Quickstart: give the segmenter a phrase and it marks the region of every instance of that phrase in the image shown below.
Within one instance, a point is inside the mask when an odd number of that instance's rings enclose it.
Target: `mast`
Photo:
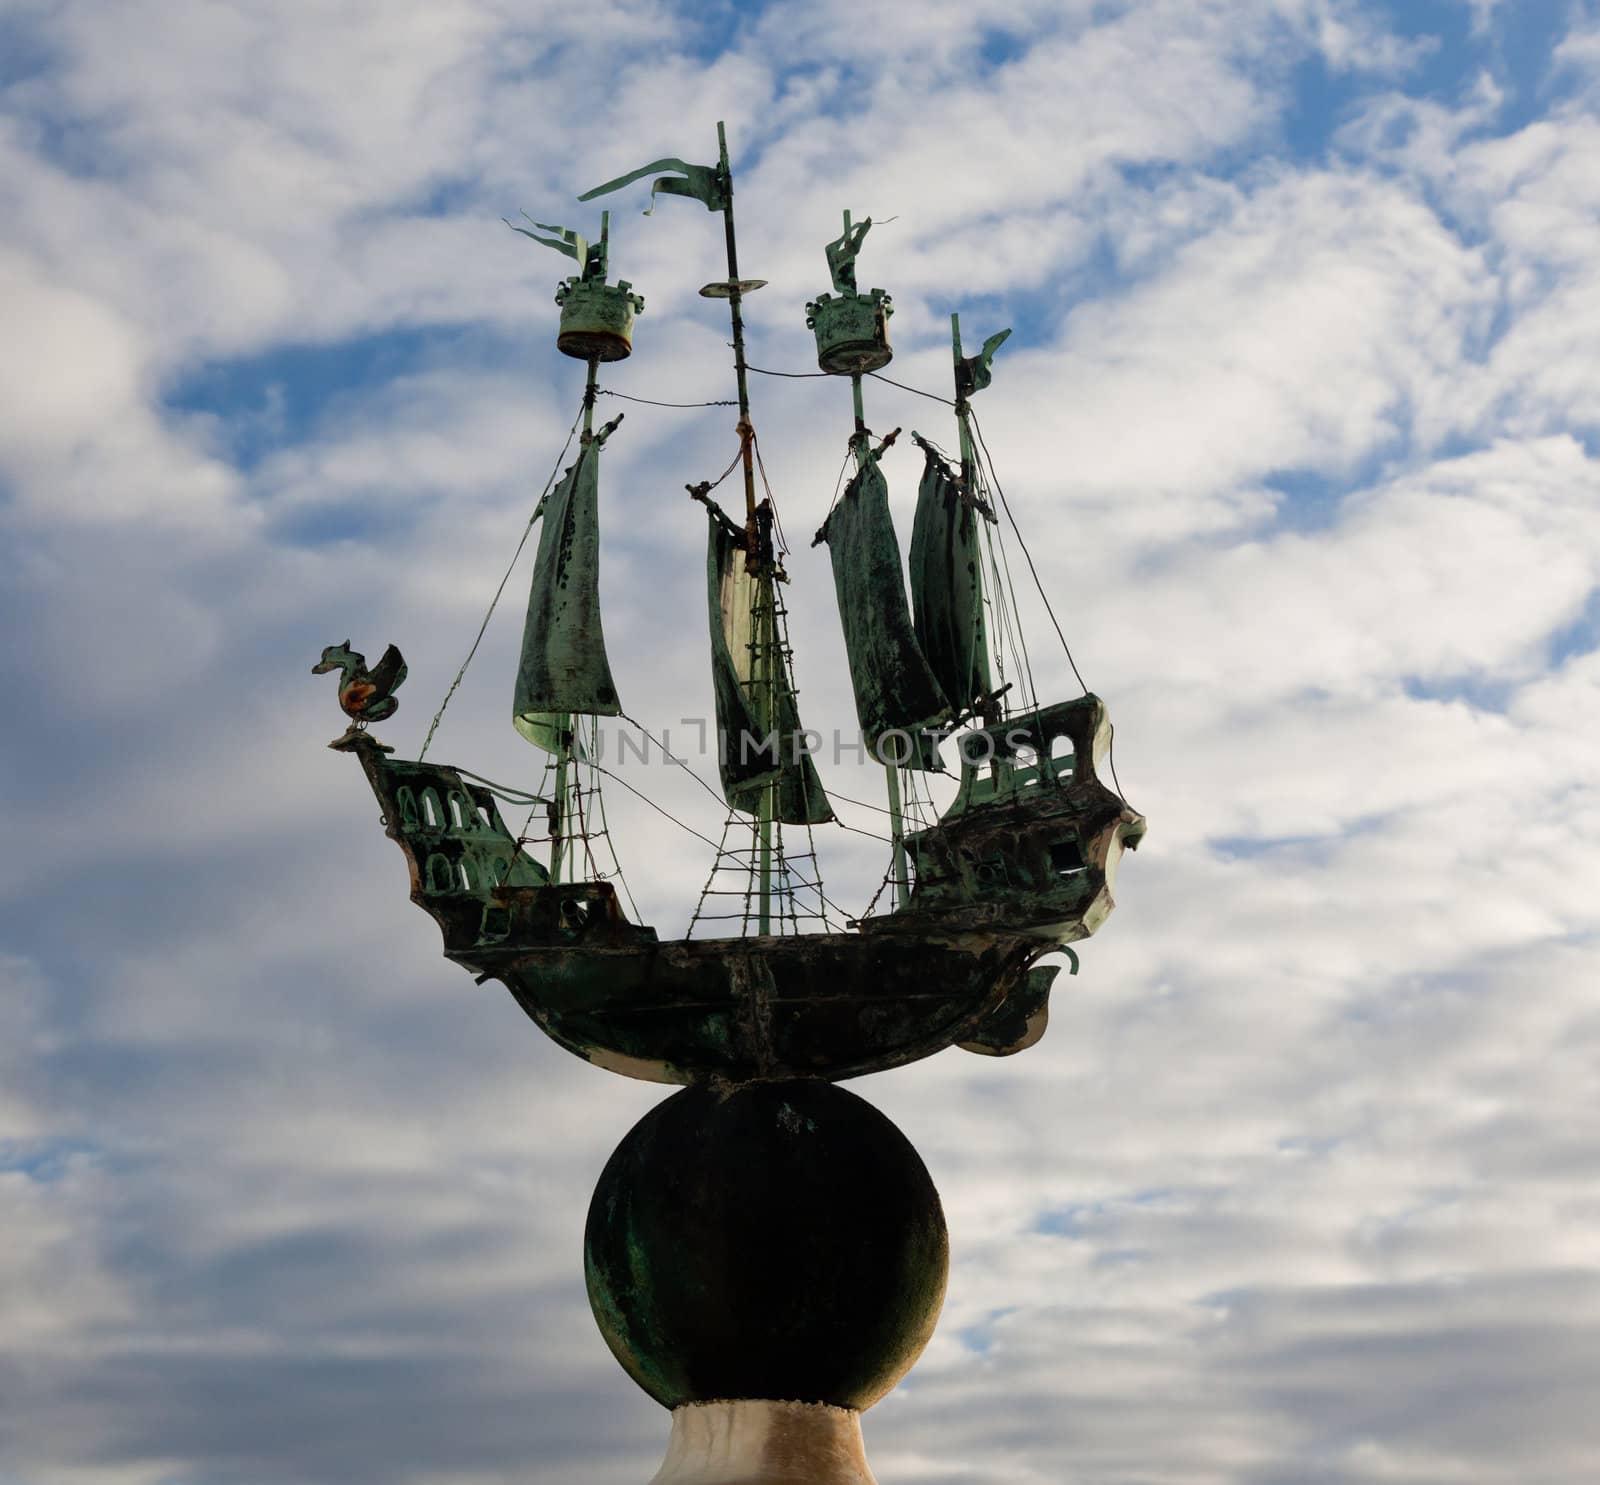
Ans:
[[[853,259],[872,224],[870,217],[853,226],[851,211],[845,208],[841,237],[826,249],[837,300],[825,294],[808,306],[808,324],[816,331],[820,366],[826,373],[851,375],[854,424],[850,445],[860,479],[900,432],[895,428],[875,453],[870,447],[870,434],[865,422],[862,377],[888,363],[892,355],[887,338],[887,316],[892,312],[889,297],[878,289],[863,295],[857,289]],[[880,759],[885,771],[892,849],[892,873],[897,907],[905,907],[910,897],[904,838],[905,832],[900,776],[901,760]]]
[[[880,758],[885,772],[887,801],[890,818],[892,854],[892,870],[897,907],[904,907],[909,899],[909,885],[906,864],[904,814],[900,782],[900,760]],[[856,371],[851,376],[855,419],[855,429],[851,441],[858,474],[864,472],[876,456],[870,450],[870,436],[865,424],[862,390],[862,372]],[[846,233],[849,231],[849,211],[844,213]],[[892,441],[892,434],[885,445]]]
[[[558,713],[555,722],[558,744],[555,760],[553,795],[549,820],[551,840],[550,881],[562,881],[563,856],[568,844],[566,825],[571,812],[568,796],[569,775],[576,749],[575,719],[571,713]],[[594,441],[593,418],[597,392],[598,356],[592,356],[588,359],[583,411],[582,445],[585,449]],[[607,213],[602,213],[602,243],[606,242]]]
[[[905,907],[909,899],[909,885],[904,841],[905,831],[903,803],[901,795],[899,761],[879,758],[885,770],[887,802],[890,818],[893,875],[896,907]],[[851,372],[854,419],[851,446],[858,473],[864,472],[873,457],[870,451],[870,436],[865,422],[862,384],[863,372],[857,368]],[[843,241],[848,243],[852,233],[851,211],[846,207],[843,211]],[[892,434],[885,445],[892,441]]]
[[[755,494],[752,435],[741,304],[744,289],[763,286],[753,280],[747,287],[739,278],[731,169],[727,149],[724,121],[717,123],[719,150],[718,171],[722,187],[727,268],[726,295],[729,305],[736,375],[742,460],[747,522],[751,522],[752,546],[750,557],[753,563],[760,559],[754,543]]]
[[[553,780],[547,807],[550,881],[560,881],[572,866],[575,814],[583,835],[577,767],[580,756],[575,727],[579,716],[621,712],[604,647],[598,591],[598,452],[617,423],[594,429],[598,365],[623,360],[630,354],[633,319],[644,303],[625,280],[608,285],[609,213],[602,212],[600,238],[592,244],[572,229],[532,221],[512,229],[574,260],[579,271],[559,284],[555,298],[562,311],[557,350],[587,364],[579,458],[535,511],[541,525],[513,706],[513,724],[528,741],[549,753]]]
[[[977,494],[976,463],[969,420],[971,411],[968,396],[970,376],[963,362],[959,312],[951,312],[952,351],[956,397],[955,412],[957,417],[962,484],[969,500]],[[993,725],[999,718],[998,702],[986,698],[978,715],[984,726]],[[974,570],[973,579],[978,589],[980,606],[983,582],[982,568],[980,563]],[[992,762],[991,773],[998,775],[998,762]]]
[[[964,383],[959,312],[951,312],[951,333],[956,395],[955,410],[958,422],[962,477],[968,492],[973,490],[974,461],[969,422],[970,408]]]
[[[755,501],[753,431],[751,422],[742,315],[742,295],[746,287],[739,277],[731,170],[724,121],[717,121],[719,160],[717,170],[721,189],[727,268],[726,285],[708,285],[708,289],[725,288],[729,306],[739,411],[738,429],[745,499],[747,571],[759,578],[755,588],[752,641],[756,648],[752,679],[761,694],[758,707],[763,714],[776,718],[776,635],[770,564],[766,564]],[[758,842],[758,932],[763,935],[770,933],[771,919],[773,825],[777,779],[760,791],[756,826]]]
[[[887,803],[890,817],[892,862],[896,907],[905,907],[909,900],[909,885],[905,845],[905,827],[900,776],[900,760],[881,759],[885,772]],[[868,450],[868,434],[865,426],[860,371],[852,374],[856,430],[852,440],[858,472],[864,470],[872,456]],[[845,212],[845,223],[847,232],[849,227],[849,213]]]
[[[961,463],[962,496],[977,521],[980,514],[980,479],[972,433],[970,396],[989,385],[992,378],[990,367],[995,353],[1012,332],[1008,328],[986,338],[979,354],[969,358],[963,356],[959,313],[951,312],[951,328],[955,402]],[[998,692],[985,695],[978,703],[978,715],[985,726],[993,726],[1003,716]],[[982,613],[983,589],[982,565],[973,568],[972,580],[976,590],[977,612]],[[981,634],[973,641],[980,646],[986,642]]]
[[[579,200],[591,200],[663,170],[671,172],[651,182],[652,207],[657,194],[688,197],[723,215],[727,278],[701,287],[702,297],[728,299],[739,412],[738,430],[745,500],[745,516],[741,542],[745,577],[749,579],[745,665],[727,653],[718,623],[714,617],[713,665],[739,674],[740,696],[718,694],[719,728],[725,711],[746,713],[776,737],[781,752],[771,777],[761,781],[751,810],[724,766],[724,792],[730,807],[755,816],[756,847],[751,896],[757,897],[757,927],[761,935],[771,932],[775,865],[782,871],[780,826],[786,822],[809,823],[831,817],[808,756],[790,764],[781,757],[782,745],[800,736],[783,646],[776,583],[783,580],[769,537],[774,521],[769,502],[757,503],[755,442],[750,406],[742,311],[743,296],[764,286],[765,281],[739,277],[732,175],[724,122],[718,121],[718,163],[698,166],[672,156],[659,159],[582,194]],[[711,485],[689,486],[690,494],[713,507],[713,563],[720,563],[715,509],[707,499]]]
[[[569,778],[576,753],[575,717],[570,713],[558,713],[555,721],[558,743],[554,767],[553,795],[549,821],[551,840],[550,879],[554,884],[562,880],[563,857],[569,845],[567,822],[572,812],[568,797]],[[594,441],[593,419],[597,396],[599,353],[586,357],[586,382],[583,403],[581,446],[586,451]],[[607,262],[609,238],[609,211],[601,211],[600,264]]]

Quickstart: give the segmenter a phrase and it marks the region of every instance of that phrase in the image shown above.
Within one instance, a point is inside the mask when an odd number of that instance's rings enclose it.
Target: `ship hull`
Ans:
[[[1062,931],[1011,931],[992,923],[968,925],[949,913],[914,911],[891,914],[846,932],[660,942],[654,929],[628,921],[609,881],[553,882],[509,833],[489,792],[449,766],[394,759],[365,731],[353,730],[330,746],[357,754],[382,809],[386,832],[402,850],[410,868],[412,900],[439,924],[447,957],[483,980],[503,982],[528,1016],[557,1043],[595,1065],[629,1076],[670,1084],[811,1078],[841,1080],[909,1063],[954,1045],[1001,1056],[1036,1041],[1054,968],[1033,965],[1067,938]]]
[[[505,984],[525,1012],[557,1043],[607,1070],[662,1083],[812,1078],[839,1080],[908,1063],[975,1037],[1046,946],[1026,939],[975,935],[940,942],[898,933],[866,936],[853,933],[681,941],[611,948],[547,948],[449,953],[447,957]]]

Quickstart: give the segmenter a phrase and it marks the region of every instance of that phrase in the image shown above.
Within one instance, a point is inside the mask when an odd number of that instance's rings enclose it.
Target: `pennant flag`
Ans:
[[[651,205],[644,214],[653,213],[656,193],[660,193],[687,197],[701,201],[710,212],[723,211],[729,205],[719,167],[690,165],[679,159],[668,157],[653,162],[580,195],[577,200],[586,201],[610,193],[657,171],[668,170],[679,172],[683,178],[664,176],[655,180],[651,188]]]
[[[964,393],[968,395],[989,386],[992,380],[991,363],[996,352],[1012,331],[1008,328],[986,338],[981,351],[977,356],[962,358],[961,365],[963,371]]]

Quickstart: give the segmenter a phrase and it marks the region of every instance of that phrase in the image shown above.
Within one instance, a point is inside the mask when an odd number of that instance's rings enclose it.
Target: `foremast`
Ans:
[[[552,884],[563,881],[564,857],[569,849],[569,823],[577,813],[578,801],[573,795],[572,780],[577,749],[573,713],[563,712],[555,714],[556,744],[552,798],[548,807],[550,842],[549,874]],[[598,356],[587,357],[585,390],[582,411],[581,447],[586,450],[595,441],[593,424],[598,382]]]
[[[602,212],[600,239],[592,244],[570,229],[536,222],[512,229],[575,260],[580,271],[559,285],[555,298],[562,311],[557,349],[586,364],[579,457],[535,511],[540,530],[513,705],[513,724],[525,739],[549,754],[549,791],[543,800],[548,832],[549,881],[577,880],[596,869],[594,860],[577,861],[577,850],[593,834],[585,814],[585,795],[598,805],[598,780],[583,784],[581,765],[588,760],[580,734],[580,721],[590,719],[590,746],[595,744],[592,718],[621,712],[604,645],[599,606],[598,463],[602,446],[621,421],[621,415],[597,430],[594,425],[599,363],[621,361],[631,353],[632,321],[644,304],[628,282],[608,283],[609,213]]]

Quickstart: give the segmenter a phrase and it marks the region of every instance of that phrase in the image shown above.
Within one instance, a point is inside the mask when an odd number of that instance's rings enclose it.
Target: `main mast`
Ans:
[[[739,276],[732,179],[724,122],[717,122],[719,151],[718,176],[721,187],[727,267],[727,281],[706,285],[700,292],[707,297],[726,297],[729,305],[739,413],[738,429],[745,501],[746,568],[756,579],[756,607],[752,617],[753,679],[760,695],[757,707],[764,716],[776,718],[780,657],[774,614],[773,575],[757,512],[753,441],[742,315],[742,293],[764,286],[764,281],[742,281]],[[769,934],[771,925],[773,824],[778,783],[776,778],[760,791],[757,818],[758,860],[758,933]]]
[[[652,200],[657,193],[690,197],[723,216],[727,279],[702,286],[701,296],[728,300],[739,413],[738,431],[744,496],[743,556],[750,587],[748,675],[748,702],[757,721],[768,730],[763,746],[793,745],[793,739],[782,736],[781,719],[790,700],[775,584],[780,578],[771,539],[772,513],[756,502],[756,460],[745,354],[742,298],[766,282],[740,278],[733,200],[733,183],[724,122],[717,122],[718,160],[715,166],[695,166],[676,158],[663,158],[583,194],[581,201],[611,192],[662,169],[678,173],[652,182]],[[775,826],[785,814],[779,799],[785,776],[784,759],[776,758],[770,776],[754,791],[755,847],[754,879],[758,934],[772,932]],[[690,489],[702,499],[708,494],[708,486]]]

